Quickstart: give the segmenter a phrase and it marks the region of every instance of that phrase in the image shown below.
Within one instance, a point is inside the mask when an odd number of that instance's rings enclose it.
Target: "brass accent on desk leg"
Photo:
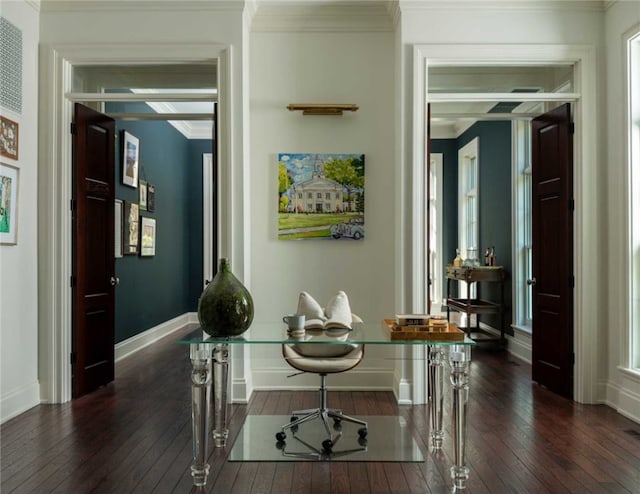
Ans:
[[[441,449],[442,447],[444,434],[443,429],[443,406],[444,364],[444,351],[442,346],[436,345],[432,345],[428,347],[429,355],[429,384],[431,407],[431,440],[433,449]]]
[[[227,418],[228,361],[229,344],[215,344],[213,351],[213,396],[214,406],[213,429],[212,434],[215,447],[225,447],[228,435]]]
[[[194,486],[206,486],[210,466],[206,462],[208,451],[208,433],[209,411],[208,400],[209,386],[211,382],[210,349],[208,345],[190,344],[190,357],[192,365],[191,379],[192,397],[192,430],[193,452],[193,462],[191,469]]]
[[[469,476],[469,469],[465,464],[467,410],[469,386],[469,373],[470,349],[455,345],[450,347],[449,360],[451,368],[451,373],[450,377],[453,388],[453,418],[454,440],[454,466],[451,467],[451,475],[456,489],[465,489],[467,480]]]

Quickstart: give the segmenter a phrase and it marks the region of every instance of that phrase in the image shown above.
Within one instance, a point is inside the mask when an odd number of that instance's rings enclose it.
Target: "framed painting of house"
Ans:
[[[293,239],[298,240],[307,239],[364,240],[365,160],[364,154],[278,153],[278,238],[284,240]]]

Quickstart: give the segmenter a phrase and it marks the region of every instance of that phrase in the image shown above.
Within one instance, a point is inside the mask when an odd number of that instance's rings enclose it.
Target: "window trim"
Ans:
[[[626,171],[628,175],[628,193],[627,209],[628,213],[627,234],[627,258],[631,260],[631,267],[628,271],[627,288],[627,300],[628,312],[626,316],[629,330],[626,336],[628,340],[622,344],[623,352],[622,359],[623,365],[636,372],[640,372],[640,255],[635,254],[640,251],[640,215],[634,215],[634,211],[639,211],[640,205],[640,92],[638,88],[640,84],[640,25],[636,25],[624,35],[625,86],[625,123],[624,121]]]
[[[475,137],[458,150],[458,247],[460,250],[460,254],[466,261],[469,248],[475,247],[476,251],[476,260],[481,255],[479,245],[479,205],[480,201],[479,186],[480,167],[479,146],[479,137]],[[470,225],[467,216],[468,197],[473,197],[475,200],[475,215],[471,235],[468,231]],[[460,281],[458,291],[460,297],[467,297],[467,282]],[[470,176],[468,169],[470,160],[474,160],[472,187],[469,187],[470,181]],[[475,298],[475,284],[472,284],[470,296]],[[473,236],[471,241],[466,237]]]

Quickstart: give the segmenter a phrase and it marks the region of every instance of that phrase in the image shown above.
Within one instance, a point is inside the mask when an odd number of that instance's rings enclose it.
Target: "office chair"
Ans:
[[[326,378],[328,374],[344,372],[354,368],[361,362],[364,355],[364,346],[353,344],[310,344],[299,343],[282,345],[283,356],[289,365],[303,373],[308,372],[319,374],[321,380],[320,391],[320,408],[292,411],[290,422],[282,426],[281,431],[276,434],[276,440],[280,446],[285,442],[287,430],[291,430],[295,438],[299,425],[320,417],[326,433],[326,438],[322,443],[323,452],[329,454],[342,434],[340,430],[342,420],[363,426],[358,431],[360,445],[365,446],[368,429],[366,422],[343,414],[341,410],[327,408],[327,397]],[[304,339],[333,339],[337,338],[346,341],[349,330],[315,330],[307,329]],[[335,428],[338,432],[335,436],[329,425],[329,418],[333,419]]]

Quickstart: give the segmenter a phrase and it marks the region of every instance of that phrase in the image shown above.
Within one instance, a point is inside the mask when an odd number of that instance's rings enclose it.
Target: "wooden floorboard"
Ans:
[[[116,382],[65,405],[40,405],[0,426],[0,493],[54,493],[126,493],[307,494],[451,493],[450,469],[453,459],[450,417],[445,416],[445,445],[440,452],[430,449],[428,406],[398,406],[391,392],[328,391],[329,406],[339,408],[347,415],[402,415],[426,459],[423,463],[327,462],[227,462],[229,448],[209,450],[210,475],[207,487],[193,490],[190,472],[191,454],[190,364],[185,346],[176,345],[177,333],[116,364]],[[467,493],[613,493],[640,494],[640,426],[605,406],[581,405],[553,394],[530,381],[530,366],[511,357],[508,353],[481,346],[475,349],[471,366],[467,453],[470,476]],[[317,391],[256,391],[248,405],[231,405],[229,415],[229,445],[236,439],[247,415],[285,415],[292,410],[317,407]],[[452,404],[447,394],[445,410]]]

